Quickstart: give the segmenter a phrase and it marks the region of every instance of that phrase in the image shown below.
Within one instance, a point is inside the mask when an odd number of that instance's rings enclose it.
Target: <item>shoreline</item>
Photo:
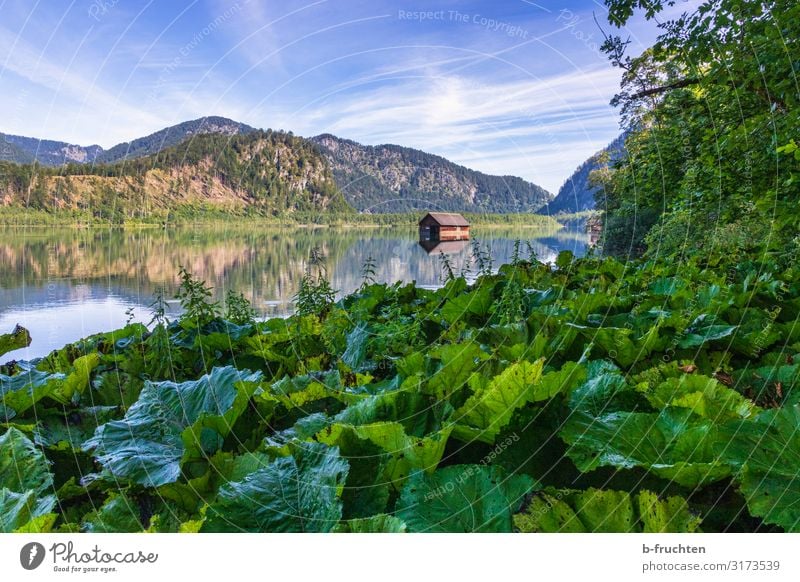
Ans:
[[[355,215],[344,217],[333,215],[320,217],[320,221],[308,220],[305,216],[298,220],[291,217],[281,219],[251,216],[203,216],[196,219],[185,217],[167,222],[158,220],[148,221],[130,221],[118,223],[107,221],[86,219],[76,217],[52,215],[38,211],[31,211],[29,221],[25,219],[27,213],[19,213],[7,214],[0,210],[0,228],[62,228],[85,229],[99,228],[104,229],[145,229],[196,226],[212,227],[223,226],[248,227],[253,226],[283,228],[291,227],[312,229],[323,228],[416,228],[420,214]],[[469,213],[463,213],[472,226],[482,228],[518,228],[552,230],[560,230],[568,227],[566,223],[572,220],[569,216],[563,218],[534,214],[495,214],[477,215]],[[370,220],[366,216],[385,217]]]

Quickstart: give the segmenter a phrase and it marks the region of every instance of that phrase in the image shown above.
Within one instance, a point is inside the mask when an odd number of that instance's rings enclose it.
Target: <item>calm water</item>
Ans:
[[[79,338],[124,325],[132,308],[133,320],[148,323],[153,295],[162,286],[170,297],[176,289],[179,264],[214,286],[216,298],[221,298],[229,288],[243,293],[263,316],[288,315],[310,252],[315,246],[323,251],[332,285],[343,295],[360,286],[362,266],[369,256],[376,262],[376,279],[380,282],[415,281],[420,285],[433,288],[441,285],[441,265],[438,248],[428,252],[417,243],[415,230],[403,228],[279,229],[259,227],[241,228],[183,227],[168,231],[157,229],[127,230],[96,229],[0,228],[0,332],[9,333],[17,323],[30,330],[33,340],[30,347],[1,356],[0,360],[36,358]],[[474,229],[473,238],[491,247],[495,267],[510,261],[515,240],[530,241],[540,260],[550,262],[565,248],[579,256],[585,253],[590,237],[577,230],[542,232],[529,229]],[[446,243],[445,250],[456,272],[470,268],[471,250],[468,244]]]

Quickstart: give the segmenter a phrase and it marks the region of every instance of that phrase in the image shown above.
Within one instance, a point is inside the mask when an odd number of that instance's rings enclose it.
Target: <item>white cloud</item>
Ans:
[[[573,71],[545,78],[484,83],[457,76],[443,75],[432,78],[383,78],[376,84],[322,96],[293,111],[284,111],[278,118],[278,125],[306,135],[324,131],[370,144],[396,143],[444,155],[457,162],[486,172],[518,175],[530,179],[551,190],[556,190],[577,165],[618,134],[618,116],[607,103],[618,86],[618,73],[609,67],[604,66],[584,71]]]

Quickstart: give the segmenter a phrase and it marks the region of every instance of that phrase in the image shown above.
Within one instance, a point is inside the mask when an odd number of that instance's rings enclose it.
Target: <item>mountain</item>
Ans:
[[[45,166],[59,166],[70,163],[112,163],[120,160],[136,158],[156,153],[166,148],[177,145],[192,136],[214,133],[230,136],[255,131],[252,127],[223,117],[209,116],[181,123],[161,130],[145,137],[118,144],[107,150],[98,145],[84,146],[58,141],[33,138],[7,134],[0,134],[0,160],[18,163],[32,163],[34,160]]]
[[[81,163],[90,162],[103,150],[99,145],[81,146],[53,140],[42,140],[28,137],[6,134],[0,134],[0,148],[2,152],[0,160],[18,163],[31,163],[35,160],[45,166],[58,166],[67,163]]]
[[[34,159],[32,155],[22,149],[17,145],[7,140],[5,135],[0,134],[0,161],[24,164],[27,163],[32,163]]]
[[[173,151],[196,152],[192,144],[196,142],[206,161],[195,160],[202,175],[198,179],[202,182],[223,158],[228,163],[235,159],[243,168],[253,163],[266,164],[265,174],[239,168],[228,174],[227,185],[234,184],[239,193],[228,192],[221,197],[235,199],[252,209],[248,196],[259,201],[261,211],[281,213],[295,208],[310,208],[302,193],[296,204],[286,199],[286,192],[296,192],[295,184],[285,183],[286,175],[271,166],[277,162],[234,149],[249,141],[244,136],[283,135],[290,143],[283,155],[290,151],[302,163],[321,164],[314,170],[332,176],[331,182],[323,180],[326,189],[332,184],[344,195],[339,201],[360,211],[381,213],[428,209],[453,211],[511,213],[537,211],[553,197],[541,187],[514,176],[492,176],[460,166],[441,157],[417,150],[394,145],[366,146],[328,134],[306,139],[279,132],[257,130],[245,124],[221,117],[210,116],[182,123],[105,150],[98,146],[82,146],[55,141],[0,134],[0,161],[31,165],[35,161],[44,168],[13,171],[14,175],[41,175],[41,179],[31,178],[43,200],[68,177],[74,188],[78,176],[95,176],[83,183],[92,190],[102,182],[109,188],[121,188],[123,199],[131,193],[129,164],[139,172],[137,179],[150,175],[148,169],[175,172],[183,176],[179,184],[184,184],[190,164],[174,158]],[[31,190],[21,197],[19,190],[0,190],[0,204],[28,200]],[[184,192],[173,190],[167,192],[163,207],[183,200]],[[205,189],[192,180],[191,197],[197,198]],[[56,193],[54,199],[70,208],[72,198]],[[246,180],[237,182],[229,176],[247,176]],[[171,159],[169,169],[160,165],[164,159]],[[333,200],[331,191],[326,190],[324,198]],[[16,187],[26,180],[19,178]],[[96,195],[87,193],[89,200]]]
[[[164,215],[170,212],[220,211],[230,214],[280,215],[298,212],[347,212],[352,210],[338,190],[326,159],[311,142],[284,132],[252,131],[245,134],[230,135],[216,133],[200,134],[154,154],[110,164],[71,164],[56,168],[0,162],[0,205],[49,210],[93,212],[94,217],[118,221]]]
[[[218,134],[228,136],[253,132],[255,129],[245,124],[222,117],[210,116],[181,123],[161,130],[147,136],[119,144],[107,150],[100,152],[96,159],[97,163],[111,163],[122,160],[137,158],[157,153],[166,148],[180,144],[190,137],[208,134]]]
[[[561,187],[555,198],[537,212],[546,215],[576,213],[595,209],[595,194],[597,187],[590,184],[590,174],[594,171],[606,167],[612,162],[624,154],[624,144],[627,134],[623,133],[602,150],[596,153],[580,165]]]
[[[329,161],[336,181],[348,202],[359,211],[372,212],[396,212],[424,209],[456,211],[512,213],[536,211],[551,199],[552,195],[544,189],[517,177],[507,176],[492,176],[460,166],[439,156],[395,145],[367,146],[328,134],[311,137]]]

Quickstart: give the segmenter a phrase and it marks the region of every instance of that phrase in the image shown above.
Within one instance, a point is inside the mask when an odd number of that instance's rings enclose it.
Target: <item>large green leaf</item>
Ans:
[[[83,531],[91,533],[135,533],[144,530],[140,515],[142,511],[137,502],[124,494],[112,494],[103,505],[85,516],[82,525]]]
[[[336,533],[406,533],[407,527],[405,523],[399,519],[393,516],[385,514],[379,514],[364,518],[355,519],[344,521],[338,525],[333,531]]]
[[[595,415],[617,411],[619,406],[630,399],[630,395],[633,391],[617,366],[605,360],[597,360],[589,362],[586,366],[585,380],[571,392],[569,403],[571,408]]]
[[[439,463],[453,427],[449,420],[452,410],[450,405],[414,390],[402,390],[374,395],[348,407],[333,418],[334,422],[316,435],[318,441],[334,446],[339,446],[349,454],[353,446],[346,444],[356,439],[369,442],[388,455],[380,483],[391,483],[395,488],[399,488],[411,472],[417,470],[433,471]]]
[[[0,532],[10,532],[24,526],[33,519],[48,514],[57,503],[53,491],[53,477],[50,471],[48,462],[42,452],[20,431],[15,428],[11,428],[0,436]]]
[[[510,366],[484,386],[478,386],[474,394],[455,412],[456,426],[453,435],[462,440],[469,441],[477,439],[490,443],[494,442],[495,438],[509,422],[515,410],[530,402],[549,399],[561,390],[562,386],[557,382],[541,383],[544,362],[540,359],[534,363],[522,360]]]
[[[492,289],[488,286],[483,286],[477,288],[470,292],[458,295],[448,300],[441,310],[441,314],[448,323],[453,324],[459,321],[464,321],[479,320],[487,316],[493,303],[491,293]]]
[[[120,408],[115,406],[98,406],[89,408],[50,410],[38,417],[34,434],[35,443],[40,446],[70,451],[80,451],[84,442],[93,436],[98,426],[122,416]]]
[[[661,500],[654,492],[642,491],[634,495],[624,491],[600,490],[592,488],[584,491],[549,489],[536,493],[525,511],[514,516],[514,527],[523,533],[550,533],[567,532],[571,533],[598,532],[624,533],[633,532],[666,532],[678,533],[698,531],[700,519],[691,513],[684,498],[674,496]]]
[[[758,407],[735,391],[723,385],[715,379],[697,374],[685,374],[677,378],[670,378],[665,381],[646,394],[647,399],[657,408],[663,408],[670,406],[686,408],[699,415],[717,422],[750,417],[759,411]]]
[[[318,433],[316,437],[319,442],[334,445],[344,446],[344,442],[354,438],[368,441],[387,453],[389,457],[385,467],[383,479],[379,482],[390,483],[398,489],[411,472],[418,470],[432,471],[436,468],[443,455],[453,425],[448,425],[424,437],[409,436],[400,422],[377,422],[358,426],[336,423]]]
[[[135,403],[121,420],[109,422],[100,426],[93,437],[84,443],[84,450],[93,451],[98,461],[116,478],[152,487],[176,481],[181,473],[181,462],[210,455],[220,448],[222,441],[246,406],[249,399],[259,389],[260,373],[241,372],[232,367],[216,368],[196,381],[190,381],[179,384],[172,382],[147,382]]]
[[[750,511],[754,515],[762,518],[765,522],[778,525],[791,532],[800,532],[800,406],[762,412],[754,420],[733,422],[724,428],[717,443],[717,450],[722,457],[730,462],[738,469],[737,479]]]
[[[572,413],[560,432],[561,438],[570,445],[568,455],[583,473],[602,466],[625,468],[642,467],[662,478],[674,481],[686,487],[696,487],[724,478],[730,474],[730,468],[718,459],[710,447],[717,437],[716,426],[709,421],[695,416],[688,410],[667,409],[658,414],[617,412],[596,417],[579,411]]]
[[[411,532],[449,532],[453,533],[470,532],[512,532],[512,514],[518,510],[524,496],[534,488],[535,484],[531,477],[518,475],[507,475],[499,466],[455,465],[427,474],[420,472],[411,476],[403,489],[396,511],[397,517],[404,521]]]
[[[82,393],[90,384],[90,377],[92,372],[100,364],[100,355],[95,352],[76,358],[72,364],[72,370],[60,385],[49,396],[53,399],[63,404],[67,404],[71,402],[76,395]]]
[[[288,409],[297,408],[302,409],[313,402],[330,397],[345,399],[338,370],[327,373],[319,373],[297,376],[286,376],[271,385],[268,393],[264,394],[263,398],[270,399],[276,399]]]
[[[440,346],[432,350],[430,355],[442,363],[427,379],[427,383],[423,385],[423,390],[438,399],[448,398],[464,386],[472,373],[482,361],[488,360],[488,355],[475,342],[464,342],[466,343],[448,344]]]
[[[0,374],[0,395],[2,399],[0,403],[6,411],[6,415],[11,418],[26,411],[42,399],[53,394],[63,383],[65,376],[61,374],[52,374],[32,368],[28,368],[12,376]]]
[[[208,507],[202,532],[327,532],[332,530],[341,519],[342,509],[339,494],[347,476],[348,464],[340,456],[337,448],[315,443],[294,446],[291,456],[279,458],[266,467],[249,474],[243,480],[229,483],[220,488],[217,499]]]
[[[19,325],[18,324],[10,334],[0,334],[0,356],[1,356],[9,352],[29,346],[31,342],[31,337],[28,331]]]
[[[678,343],[678,347],[685,349],[701,347],[708,342],[712,342],[729,337],[736,331],[737,327],[725,324],[716,324],[713,316],[704,314],[697,317],[685,331],[682,337]]]

